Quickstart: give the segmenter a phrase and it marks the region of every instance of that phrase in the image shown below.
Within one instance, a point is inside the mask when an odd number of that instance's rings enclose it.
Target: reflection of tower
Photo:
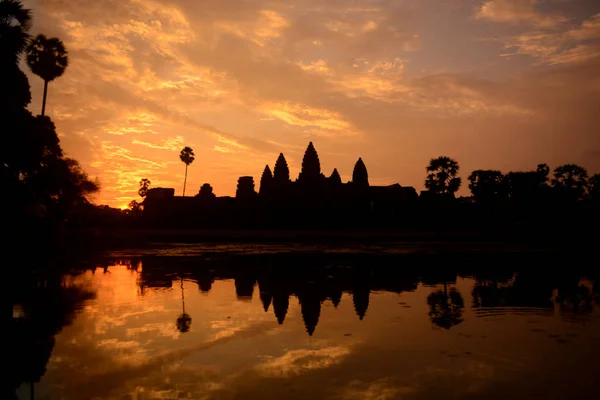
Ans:
[[[246,277],[237,277],[234,279],[235,283],[236,295],[238,300],[245,301],[251,301],[252,297],[256,280]]]
[[[177,329],[182,333],[188,332],[190,330],[192,318],[185,312],[184,288],[183,282],[183,276],[181,282],[182,309],[182,313],[177,319]]]
[[[353,273],[352,291],[353,293],[353,302],[356,313],[361,321],[363,319],[369,306],[370,290],[370,285],[372,272],[370,269],[356,268]]]
[[[197,281],[199,289],[202,293],[208,293],[212,288],[212,284],[214,283],[214,279],[212,275],[208,272],[203,272],[197,275]]]
[[[342,290],[338,288],[337,290],[333,291],[330,297],[333,304],[336,309],[341,301],[342,295]]]
[[[355,286],[353,292],[353,301],[355,310],[360,320],[363,320],[369,306],[370,290],[367,283],[363,283]]]
[[[307,333],[311,336],[314,332],[318,323],[319,318],[320,314],[321,304],[318,294],[313,288],[308,288],[308,290],[302,292],[298,296],[300,303],[301,307],[301,311]]]
[[[273,298],[273,295],[272,295],[270,282],[267,280],[263,280],[259,279],[258,282],[258,286],[260,297],[260,299],[263,305],[264,311],[267,312]]]
[[[333,277],[329,277],[325,286],[325,297],[331,299],[332,302],[335,308],[337,308],[341,300],[342,295],[342,291],[341,287],[337,281]]]
[[[289,304],[289,296],[286,292],[282,291],[277,291],[273,297],[273,307],[275,315],[279,324],[282,325],[285,319],[288,310]]]

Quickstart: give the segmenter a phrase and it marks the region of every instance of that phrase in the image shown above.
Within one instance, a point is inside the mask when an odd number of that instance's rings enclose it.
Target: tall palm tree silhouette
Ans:
[[[186,183],[187,179],[187,174],[188,166],[195,160],[195,156],[194,152],[192,148],[186,146],[181,150],[180,154],[180,158],[182,162],[186,164],[184,183],[183,192],[183,196],[185,196]]]
[[[0,0],[0,55],[3,62],[17,64],[20,55],[26,48],[30,37],[28,33],[32,24],[32,17],[31,10],[24,8],[22,2],[18,0]]]
[[[40,77],[44,80],[44,89],[42,109],[41,115],[44,116],[47,96],[48,83],[61,76],[68,65],[68,54],[61,40],[57,38],[48,38],[43,35],[39,35],[32,40],[27,49],[27,62],[32,72]]]
[[[182,300],[182,313],[177,319],[177,329],[182,333],[188,332],[190,330],[192,319],[190,315],[185,312],[184,286],[183,285],[183,277],[181,277],[181,283],[180,288],[181,286]]]

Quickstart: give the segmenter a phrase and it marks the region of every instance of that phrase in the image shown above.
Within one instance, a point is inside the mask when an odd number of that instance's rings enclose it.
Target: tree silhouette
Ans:
[[[454,193],[460,188],[461,182],[461,178],[457,177],[460,168],[457,161],[448,157],[442,156],[431,160],[426,169],[428,173],[425,183],[425,187],[432,192],[439,195],[449,195],[454,196]]]
[[[600,174],[594,174],[588,181],[588,187],[590,198],[593,200],[600,200]]]
[[[462,317],[462,313],[464,306],[464,301],[460,293],[454,288],[452,288],[448,291],[446,282],[443,289],[430,294],[427,299],[427,302],[430,308],[429,315],[433,324],[444,329],[449,329],[463,321]]]
[[[469,187],[476,201],[485,203],[503,198],[507,195],[507,191],[505,177],[500,171],[490,170],[477,170],[472,172],[468,178],[469,182]]]
[[[544,163],[545,164],[539,164],[536,169],[536,172],[539,178],[539,182],[540,186],[547,186],[549,178],[550,169],[548,165]]]
[[[30,10],[24,8],[21,1],[13,0],[0,0],[0,70],[3,74],[0,78],[0,112],[5,112],[8,118],[2,117],[3,129],[7,132],[22,128],[22,121],[15,121],[20,117],[25,117],[23,108],[27,106],[31,100],[30,86],[27,77],[19,68],[18,64],[22,53],[26,48],[30,38],[29,33],[32,23],[32,15]],[[10,143],[4,143],[3,147],[12,148]],[[1,166],[3,160],[0,160]]]
[[[211,185],[207,183],[204,183],[201,187],[198,196],[200,199],[207,200],[213,199],[217,196],[213,193],[213,189]]]
[[[138,215],[141,211],[141,207],[139,203],[135,200],[133,200],[128,204],[128,208],[131,214],[134,215]]]
[[[560,191],[561,194],[569,199],[576,200],[582,199],[586,191],[588,175],[587,170],[579,165],[571,164],[568,164],[557,167],[554,171],[554,179],[552,179],[552,183],[553,187]]]
[[[368,173],[365,165],[362,159],[363,158],[359,158],[356,163],[354,167],[352,179],[352,183],[357,186],[364,188],[369,186]]]
[[[24,8],[22,1],[16,0],[2,0],[0,3],[0,63],[13,64],[15,67],[18,63],[20,55],[26,48],[30,38],[29,31],[32,25],[32,15],[31,10]]]
[[[545,171],[541,171],[516,172],[510,172],[505,176],[509,198],[513,201],[519,203],[537,201],[542,198],[544,189],[545,191],[547,178],[545,174],[544,176]]]
[[[302,163],[302,168],[299,177],[299,181],[315,181],[319,179],[321,175],[321,171],[319,158],[317,153],[312,142],[310,142],[305,152]]]
[[[139,196],[143,198],[146,197],[147,192],[151,184],[151,182],[149,179],[145,178],[143,178],[139,183],[140,188],[139,188],[138,192]]]
[[[281,153],[276,161],[273,173],[274,181],[277,185],[286,184],[290,182],[290,178],[288,165],[283,153]]]
[[[335,186],[338,186],[342,184],[341,176],[336,168],[335,167],[331,175],[328,179],[331,184]]]
[[[192,148],[186,146],[181,150],[180,155],[180,160],[186,165],[184,181],[183,194],[184,198],[185,196],[185,191],[186,187],[187,177],[188,166],[195,160],[195,156],[194,152]]]
[[[46,104],[48,83],[54,80],[62,75],[68,65],[68,55],[63,43],[57,38],[48,38],[43,35],[38,35],[29,45],[27,49],[27,63],[33,73],[44,79],[44,90],[41,116],[44,116]]]
[[[272,193],[273,181],[273,175],[268,165],[266,165],[262,175],[261,177],[260,184],[259,195],[262,196],[268,196]]]

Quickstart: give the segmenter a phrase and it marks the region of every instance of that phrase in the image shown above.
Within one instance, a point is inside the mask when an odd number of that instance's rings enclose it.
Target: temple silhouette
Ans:
[[[343,183],[337,168],[328,177],[322,172],[318,155],[314,145],[310,141],[303,158],[301,172],[296,180],[291,180],[288,164],[283,154],[279,154],[272,171],[269,165],[265,166],[257,192],[254,177],[244,176],[239,178],[235,197],[216,197],[209,183],[202,185],[197,195],[193,197],[175,196],[174,188],[153,188],[148,190],[143,204],[145,219],[161,226],[226,227],[315,227],[319,228],[356,226],[375,221],[381,222],[409,218],[405,210],[416,204],[419,197],[414,187],[404,187],[399,184],[384,186],[371,186],[366,165],[360,157],[355,164],[351,181]]]

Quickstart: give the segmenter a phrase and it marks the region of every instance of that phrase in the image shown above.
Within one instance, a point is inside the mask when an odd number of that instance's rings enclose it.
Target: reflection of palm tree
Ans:
[[[40,77],[44,80],[44,88],[42,110],[41,115],[44,116],[46,103],[48,83],[61,76],[68,65],[68,55],[63,43],[57,38],[48,38],[43,35],[38,35],[29,45],[27,51],[27,62],[32,72]]]
[[[181,279],[182,307],[182,313],[177,319],[177,329],[182,333],[188,332],[190,330],[191,326],[192,319],[190,315],[188,315],[185,311],[184,289],[183,282],[183,276]]]
[[[449,329],[463,321],[462,317],[462,313],[464,306],[464,301],[460,293],[455,288],[451,288],[449,292],[446,283],[444,283],[444,289],[430,294],[427,299],[427,302],[430,308],[429,315],[433,324],[445,329]]]

